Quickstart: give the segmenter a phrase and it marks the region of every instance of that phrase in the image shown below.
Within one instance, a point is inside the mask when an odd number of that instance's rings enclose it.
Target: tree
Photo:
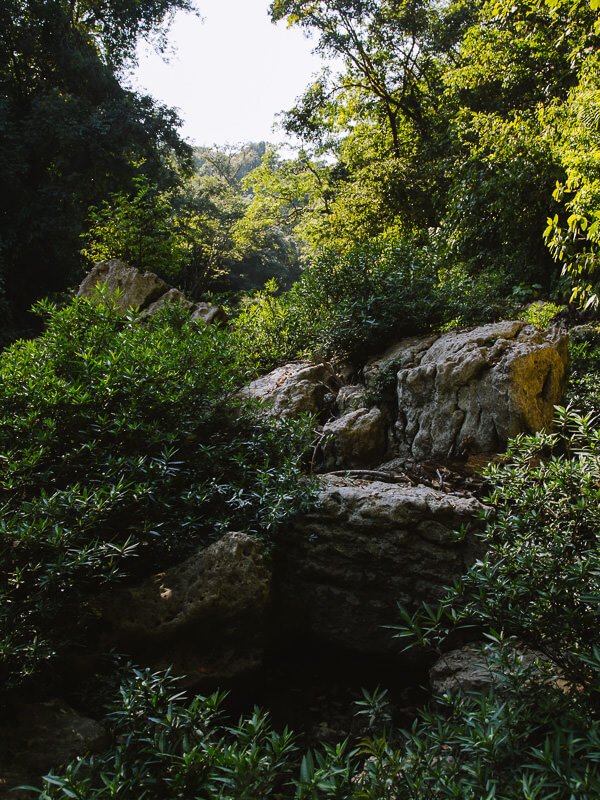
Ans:
[[[120,86],[116,71],[132,58],[136,36],[160,30],[168,10],[189,7],[189,0],[107,0],[101,3],[69,3],[58,0],[8,0],[0,7],[0,146],[4,155],[0,165],[0,183],[9,188],[0,199],[1,270],[7,296],[12,307],[14,324],[23,324],[23,314],[36,297],[66,289],[77,277],[79,241],[89,205],[97,205],[112,192],[130,189],[136,172],[132,162],[145,159],[145,172],[164,187],[177,179],[171,163],[189,161],[190,151],[177,136],[178,119],[176,113]]]

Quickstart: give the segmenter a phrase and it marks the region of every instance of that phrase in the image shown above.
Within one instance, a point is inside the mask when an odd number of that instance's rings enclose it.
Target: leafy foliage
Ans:
[[[236,321],[235,333],[240,343],[240,349],[247,357],[250,371],[259,371],[308,351],[321,358],[346,357],[359,364],[369,355],[380,350],[396,337],[428,329],[439,320],[439,302],[435,272],[427,262],[427,252],[403,242],[389,243],[382,242],[358,246],[341,258],[335,253],[324,253],[310,264],[290,291],[280,297],[265,291],[243,308]]]
[[[4,680],[18,683],[37,671],[72,639],[79,639],[86,624],[86,597],[103,585],[129,574],[146,574],[232,527],[271,536],[281,521],[311,494],[300,479],[301,459],[310,434],[308,424],[261,420],[235,397],[239,378],[233,345],[226,333],[209,326],[194,327],[176,307],[141,324],[133,312],[123,319],[109,305],[81,299],[60,311],[47,303],[38,309],[48,317],[45,333],[37,340],[17,343],[0,355],[0,456],[3,466],[0,482],[1,523],[0,550],[0,663]]]
[[[189,164],[190,150],[177,136],[179,121],[175,112],[121,86],[117,79],[117,68],[133,56],[136,37],[159,32],[172,9],[189,7],[187,0],[154,0],[63,3],[58,0],[8,0],[0,7],[0,145],[3,155],[0,165],[0,183],[11,189],[0,196],[0,272],[15,325],[24,324],[23,315],[36,298],[63,291],[75,281],[79,271],[79,240],[90,205],[98,205],[114,192],[129,192],[136,173],[133,163],[145,159],[145,173],[164,188],[176,180],[175,164]]]

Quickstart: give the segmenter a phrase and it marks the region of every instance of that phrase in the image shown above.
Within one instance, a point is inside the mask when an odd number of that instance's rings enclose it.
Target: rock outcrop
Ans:
[[[323,428],[321,443],[324,469],[331,470],[373,466],[381,462],[387,450],[387,428],[384,416],[378,407],[369,409],[363,408],[348,412],[342,416],[326,424]]]
[[[317,509],[293,521],[283,535],[284,545],[278,549],[275,572],[275,606],[286,620],[292,620],[307,633],[330,643],[366,653],[389,653],[403,648],[384,627],[397,621],[396,603],[412,608],[424,601],[433,603],[475,557],[476,545],[471,535],[459,544],[451,533],[464,524],[473,522],[483,506],[472,497],[438,491],[425,486],[415,486],[323,475],[320,479],[321,489]]]
[[[265,632],[265,618],[270,596],[271,572],[265,545],[255,537],[240,533],[228,533],[215,543],[199,551],[183,563],[147,580],[139,586],[121,590],[100,604],[100,611],[109,628],[108,639],[118,645],[127,643],[128,649],[149,655],[152,662],[158,666],[173,663],[179,673],[186,674],[192,683],[202,679],[232,676],[260,664],[262,642]]]
[[[170,287],[154,273],[140,271],[117,259],[112,259],[107,261],[96,263],[80,285],[77,296],[92,297],[100,285],[104,284],[109,294],[116,295],[115,300],[117,307],[121,309],[134,308],[144,309],[156,301],[163,295],[169,291]]]
[[[415,349],[411,341],[397,375],[397,396],[398,416],[395,428],[399,454],[415,460],[456,458],[475,453],[493,453],[501,451],[510,437],[523,432],[534,432],[551,426],[555,406],[563,396],[567,371],[567,337],[558,330],[540,332],[520,320],[483,326],[470,331],[445,334],[424,349]]]
[[[108,294],[114,297],[116,307],[124,311],[132,307],[142,312],[140,319],[144,319],[156,313],[167,304],[174,303],[182,305],[190,314],[191,320],[209,324],[226,324],[227,317],[223,307],[202,303],[194,304],[179,290],[171,287],[155,274],[150,272],[143,272],[126,264],[118,259],[96,263],[80,285],[76,296],[94,298],[100,286],[104,285]]]
[[[306,362],[299,362],[285,365],[252,382],[240,392],[243,397],[263,402],[267,413],[275,417],[295,417],[304,412],[319,414],[326,408],[328,397],[333,401],[332,391],[336,388],[336,377],[331,367],[326,364],[314,364]]]
[[[10,791],[18,785],[40,785],[42,776],[52,769],[56,769],[77,757],[101,751],[108,743],[108,736],[103,726],[91,718],[83,716],[60,700],[53,700],[41,703],[21,703],[4,710],[0,726],[0,797],[15,798],[32,797],[29,791],[17,792]]]

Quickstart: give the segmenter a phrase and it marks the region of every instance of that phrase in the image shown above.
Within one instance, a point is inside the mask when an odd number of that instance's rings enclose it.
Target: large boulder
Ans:
[[[103,284],[109,295],[115,296],[116,306],[123,311],[129,308],[135,308],[143,312],[140,317],[144,319],[156,313],[167,304],[176,303],[182,306],[190,315],[192,321],[208,324],[224,325],[227,321],[227,316],[223,307],[202,302],[194,305],[180,290],[171,287],[155,274],[150,272],[143,272],[116,259],[96,263],[82,282],[77,293],[78,297],[96,297],[98,288]]]
[[[0,727],[0,797],[23,798],[33,796],[27,791],[12,792],[13,787],[20,785],[40,785],[42,776],[52,769],[56,769],[77,757],[102,750],[108,743],[108,736],[102,725],[89,717],[83,716],[60,700],[52,700],[43,703],[25,702],[4,709]]]
[[[218,541],[194,554],[183,563],[150,578],[140,585],[123,589],[100,602],[99,609],[107,628],[108,644],[125,645],[130,652],[143,653],[156,667],[174,663],[178,672],[186,674],[191,683],[208,678],[231,677],[259,664],[265,630],[265,618],[270,597],[271,571],[267,551],[263,542],[248,534],[233,532],[225,535]]]
[[[311,512],[293,521],[283,535],[276,555],[274,580],[276,604],[282,618],[306,633],[336,645],[367,653],[390,653],[403,648],[384,627],[397,621],[397,602],[413,609],[424,600],[433,604],[443,593],[443,589],[461,575],[477,553],[474,538],[469,535],[460,543],[452,533],[463,524],[473,522],[483,506],[469,495],[446,493],[427,487],[322,475],[318,506]]]
[[[180,305],[191,313],[194,306],[192,302],[179,290],[175,288],[170,288],[156,300],[149,305],[142,314],[142,317],[152,316],[168,304],[172,304],[174,303]]]
[[[294,417],[304,412],[318,414],[323,411],[329,395],[333,401],[332,392],[336,386],[336,379],[332,368],[325,364],[314,364],[306,362],[299,362],[285,365],[252,382],[241,391],[241,396],[265,403],[267,413],[276,417]]]
[[[94,297],[99,286],[104,283],[109,294],[117,293],[116,304],[120,309],[135,308],[143,310],[167,292],[170,287],[154,273],[140,271],[117,259],[112,259],[107,261],[96,263],[82,282],[77,293],[77,297]]]
[[[415,460],[459,458],[474,453],[494,453],[503,449],[509,437],[525,432],[534,432],[551,426],[555,405],[561,401],[565,387],[568,361],[566,334],[556,328],[541,332],[520,320],[487,325],[468,331],[445,334],[424,348],[418,348],[412,340],[403,356],[401,345],[394,356],[403,360],[397,375],[397,394],[398,416],[395,430],[400,454]]]
[[[373,466],[381,462],[387,449],[387,426],[381,410],[375,407],[370,409],[362,408],[348,412],[342,416],[329,422],[323,427],[322,438],[322,450],[324,469],[333,470],[343,468],[364,467]]]

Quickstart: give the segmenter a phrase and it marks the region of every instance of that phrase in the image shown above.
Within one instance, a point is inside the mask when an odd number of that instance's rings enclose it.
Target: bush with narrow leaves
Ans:
[[[176,307],[142,323],[134,312],[120,317],[110,305],[81,299],[61,310],[46,305],[38,309],[48,317],[46,330],[39,339],[15,343],[0,356],[0,569],[0,675],[9,685],[20,682],[80,637],[87,620],[86,599],[111,581],[127,576],[140,576],[185,556],[194,548],[233,528],[270,536],[287,515],[304,504],[311,492],[301,478],[303,453],[311,432],[308,422],[271,422],[235,397],[239,381],[234,346],[227,332],[208,326],[193,326]]]

